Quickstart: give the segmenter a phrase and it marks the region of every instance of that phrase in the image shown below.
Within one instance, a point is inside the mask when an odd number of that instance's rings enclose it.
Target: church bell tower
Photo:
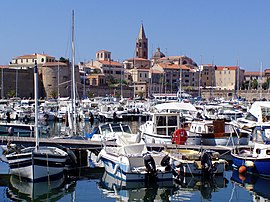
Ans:
[[[146,38],[144,29],[143,24],[141,24],[140,31],[138,36],[136,40],[136,56],[137,58],[141,58],[148,59],[148,39]]]

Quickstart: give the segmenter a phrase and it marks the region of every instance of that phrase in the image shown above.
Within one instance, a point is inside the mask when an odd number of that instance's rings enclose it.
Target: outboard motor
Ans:
[[[154,176],[156,173],[156,167],[155,162],[152,156],[147,152],[148,153],[143,154],[144,162],[146,169],[148,173]]]
[[[171,170],[170,159],[170,158],[167,154],[166,157],[165,155],[161,161],[161,166],[165,167],[166,172],[167,171],[170,171]]]
[[[210,152],[204,151],[203,150],[201,157],[202,173],[203,176],[208,177],[212,177],[214,171],[214,167],[212,163],[212,160]]]

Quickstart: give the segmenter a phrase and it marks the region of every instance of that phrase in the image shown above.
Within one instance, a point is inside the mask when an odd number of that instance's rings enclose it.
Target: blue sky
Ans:
[[[62,56],[71,58],[71,15],[73,8],[75,12],[75,32],[76,62],[94,59],[97,51],[104,49],[112,52],[112,59],[121,61],[134,56],[136,38],[138,34],[141,22],[143,22],[149,45],[149,58],[156,49],[159,46],[166,55],[186,55],[199,64],[209,64],[213,63],[219,66],[228,65],[239,65],[247,71],[259,71],[261,62],[264,68],[270,68],[270,0],[228,0],[224,1],[210,0],[132,0],[55,0],[40,1],[36,0],[9,0],[0,2],[0,65],[8,64],[12,58],[20,55],[43,52],[57,58]]]

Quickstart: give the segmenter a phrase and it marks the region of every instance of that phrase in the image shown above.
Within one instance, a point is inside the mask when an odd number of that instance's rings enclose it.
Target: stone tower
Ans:
[[[141,24],[140,31],[138,36],[136,40],[136,56],[137,58],[141,58],[148,59],[148,39],[146,38],[144,29],[143,24]]]

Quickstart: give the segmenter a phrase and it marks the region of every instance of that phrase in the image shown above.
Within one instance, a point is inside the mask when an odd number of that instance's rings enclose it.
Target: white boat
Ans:
[[[197,135],[201,137],[201,144],[204,145],[213,145],[211,146],[218,145],[224,146],[233,145],[247,145],[249,142],[249,133],[242,131],[237,130],[231,123],[227,122],[225,122],[223,118],[222,120],[208,120],[196,121],[192,121],[189,129],[187,130],[188,134],[192,136]]]
[[[107,122],[109,123],[101,124],[93,129],[93,131],[91,134],[87,134],[86,137],[91,139],[93,141],[115,141],[118,137],[119,135],[126,134],[132,134],[132,132],[130,126],[126,124],[122,123],[113,123]],[[135,133],[134,135],[136,135]]]
[[[111,175],[118,179],[125,181],[142,181],[157,180],[155,181],[163,180],[167,180],[172,179],[172,172],[169,165],[161,165],[161,162],[165,155],[164,153],[158,152],[154,152],[147,151],[146,144],[140,141],[140,135],[128,134],[124,134],[118,137],[117,142],[118,147],[113,147],[105,146],[100,152],[97,159],[102,161],[104,165],[106,172]]]
[[[234,123],[236,126],[237,124],[239,129],[244,129],[250,132],[252,131],[252,127],[253,128],[258,124],[269,123],[270,121],[270,102],[264,101],[257,101],[253,103],[247,114],[244,118],[238,118]]]
[[[13,153],[6,155],[6,158],[10,167],[10,174],[16,175],[20,177],[26,178],[31,181],[40,181],[61,176],[63,173],[68,154],[64,151],[55,147],[39,147],[39,137],[38,120],[39,119],[35,118],[35,125],[36,143],[36,147],[29,147]],[[35,117],[38,117],[38,74],[37,65],[35,62],[34,73],[34,77],[35,83],[34,81],[35,97]]]
[[[172,140],[173,133],[180,128],[184,126],[184,119],[189,120],[196,116],[197,112],[196,108],[192,104],[188,103],[181,102],[177,103],[166,103],[160,104],[153,106],[155,107],[154,111],[150,113],[150,120],[140,126],[139,130],[143,138],[146,143],[160,143],[171,144]],[[188,144],[200,144],[200,137],[196,137],[188,136],[187,140]]]

